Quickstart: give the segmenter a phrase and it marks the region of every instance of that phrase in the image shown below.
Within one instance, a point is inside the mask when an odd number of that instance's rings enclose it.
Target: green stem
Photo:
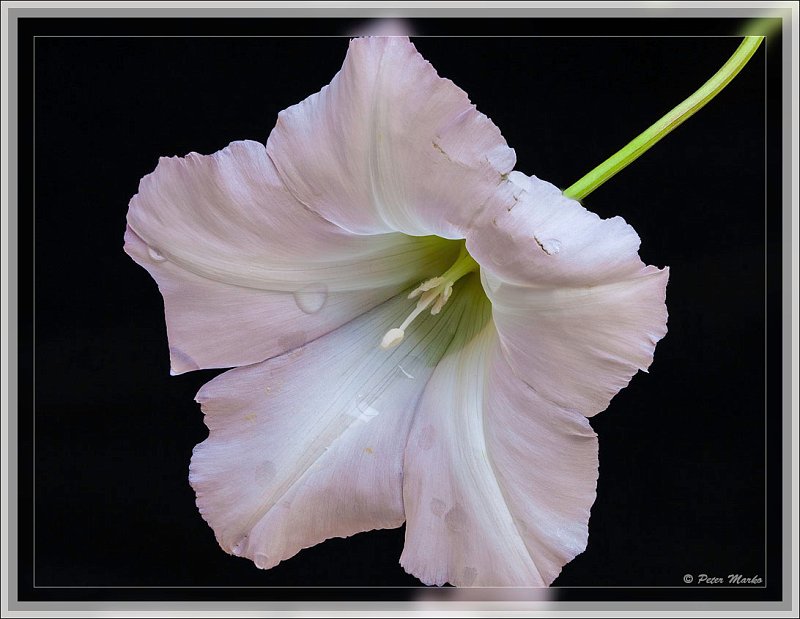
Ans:
[[[761,44],[764,36],[747,36],[727,62],[702,87],[608,159],[596,167],[564,191],[564,195],[577,200],[581,200],[594,190],[638,158],[661,139],[700,109],[720,92],[739,72],[747,63]]]

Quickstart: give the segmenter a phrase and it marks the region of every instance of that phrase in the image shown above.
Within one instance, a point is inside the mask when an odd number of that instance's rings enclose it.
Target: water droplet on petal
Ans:
[[[430,506],[431,512],[436,516],[441,517],[444,513],[446,508],[446,504],[441,500],[434,497],[431,501]]]
[[[460,531],[464,530],[467,524],[468,518],[467,514],[461,505],[457,504],[445,514],[444,519],[446,526],[452,531]]]
[[[507,264],[511,261],[512,255],[510,251],[506,250],[502,250],[498,249],[490,254],[490,260],[495,264],[499,266],[503,266]]]
[[[156,249],[148,246],[148,253],[151,259],[155,262],[162,262],[167,259]]]
[[[356,407],[359,412],[354,415],[359,422],[367,423],[379,415],[380,411],[372,406],[374,399],[367,398],[359,394],[356,403]]]
[[[304,287],[294,292],[293,295],[298,308],[306,314],[313,314],[319,311],[323,307],[327,300],[328,296],[328,289],[326,285],[321,283],[316,283]]]

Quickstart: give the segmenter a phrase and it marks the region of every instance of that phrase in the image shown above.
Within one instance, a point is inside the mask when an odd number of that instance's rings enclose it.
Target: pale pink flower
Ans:
[[[540,586],[550,584],[565,564],[585,549],[597,475],[597,439],[586,418],[602,410],[636,372],[650,365],[656,343],[666,332],[665,289],[669,272],[644,265],[638,256],[639,236],[620,218],[602,220],[550,184],[514,171],[515,156],[493,123],[451,81],[440,78],[406,38],[353,39],[342,69],[321,92],[282,112],[266,144],[238,141],[214,155],[162,159],[130,203],[125,250],[156,279],[164,298],[173,373],[238,366],[209,382],[198,394],[211,435],[194,452],[190,474],[199,507],[223,549],[267,569],[324,539],[408,524],[401,566],[427,584]]]

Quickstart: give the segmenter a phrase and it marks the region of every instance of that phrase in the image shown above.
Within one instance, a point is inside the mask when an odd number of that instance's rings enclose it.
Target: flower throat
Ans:
[[[409,299],[419,298],[415,308],[399,327],[390,329],[383,337],[380,346],[385,350],[390,349],[400,344],[404,338],[406,329],[413,321],[417,317],[430,307],[430,315],[437,315],[451,297],[454,283],[466,275],[479,269],[478,263],[471,257],[466,248],[465,242],[462,242],[458,258],[444,274],[425,281],[408,295]]]

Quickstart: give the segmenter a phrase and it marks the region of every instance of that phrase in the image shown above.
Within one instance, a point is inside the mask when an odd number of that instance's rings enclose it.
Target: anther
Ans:
[[[425,281],[408,295],[408,299],[413,299],[421,295],[422,293],[437,287],[445,281],[442,277],[435,277]]]

